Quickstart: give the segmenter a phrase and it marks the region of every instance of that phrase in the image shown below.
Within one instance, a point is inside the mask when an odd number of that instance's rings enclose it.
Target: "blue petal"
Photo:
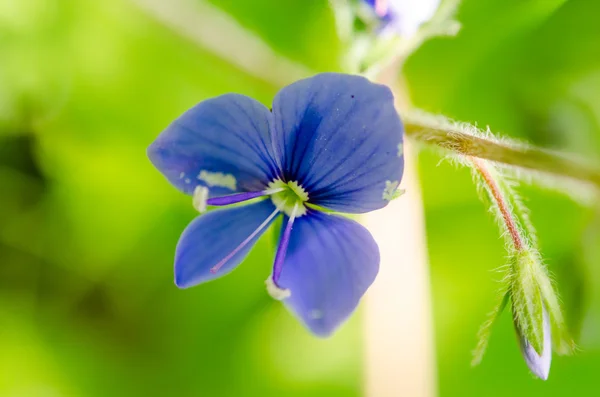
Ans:
[[[274,123],[279,152],[283,153],[283,167],[286,180],[297,180],[308,193],[310,202],[333,210],[352,213],[361,213],[384,207],[388,202],[382,197],[388,182],[400,182],[403,171],[403,157],[400,153],[403,137],[403,127],[394,106],[394,97],[387,87],[371,83],[363,77],[331,73],[325,73],[295,83],[281,90],[277,95],[273,104]]]
[[[259,203],[213,211],[200,216],[193,220],[184,231],[177,245],[175,261],[175,282],[178,287],[185,288],[220,277],[232,271],[241,263],[257,240],[273,221],[275,208],[270,200],[264,200]],[[227,260],[219,270],[214,273],[210,272],[212,268],[224,259],[234,253],[236,249],[240,249]],[[240,245],[247,239],[247,244],[240,248]]]
[[[174,121],[152,144],[148,149],[148,155],[153,164],[164,174],[173,185],[186,193],[191,194],[197,185],[201,184],[211,189],[211,196],[227,194],[231,192],[261,190],[279,173],[276,163],[273,159],[270,126],[272,122],[272,116],[268,109],[257,101],[242,95],[234,94],[227,94],[201,102]],[[218,182],[221,178],[224,183]]]
[[[284,301],[313,333],[320,336],[328,336],[354,311],[360,299],[377,276],[379,265],[379,251],[377,245],[368,231],[357,222],[335,215],[331,215],[314,211],[295,220],[286,256],[278,283],[278,287],[290,290],[291,296]]]

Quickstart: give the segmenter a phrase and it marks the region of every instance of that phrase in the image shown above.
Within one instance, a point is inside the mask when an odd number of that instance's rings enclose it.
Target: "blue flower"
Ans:
[[[414,34],[422,24],[430,19],[434,14],[439,6],[440,0],[362,0],[366,3],[374,10],[377,17],[381,20],[383,27],[383,31],[390,31],[403,36],[409,36]]]
[[[283,216],[283,224],[272,272],[266,282],[269,293],[284,302],[314,334],[328,336],[351,314],[379,271],[379,250],[370,233],[357,222],[331,212],[364,213],[386,206],[400,182],[403,171],[402,141],[403,128],[395,109],[393,96],[389,89],[357,76],[327,73],[302,80],[283,88],[274,98],[272,111],[251,98],[236,94],[227,94],[201,102],[173,122],[148,149],[149,158],[174,186],[193,197],[196,208],[202,211],[208,206],[226,206],[246,201],[245,205],[237,205],[208,212],[194,219],[183,233],[176,248],[175,267],[175,284],[184,289],[222,276],[237,268],[257,240],[278,216]]]

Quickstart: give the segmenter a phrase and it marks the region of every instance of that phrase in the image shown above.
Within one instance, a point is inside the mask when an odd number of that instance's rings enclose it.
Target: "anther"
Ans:
[[[277,300],[282,300],[287,298],[291,296],[291,291],[288,289],[283,289],[276,285],[271,275],[265,281],[267,291],[271,297]]]
[[[207,207],[207,202],[209,194],[209,189],[204,186],[198,185],[195,189],[193,193],[193,205],[196,210],[200,213],[205,212]]]

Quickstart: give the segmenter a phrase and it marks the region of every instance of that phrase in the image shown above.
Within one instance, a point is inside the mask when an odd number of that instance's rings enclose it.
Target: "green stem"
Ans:
[[[409,115],[404,121],[406,135],[416,141],[434,145],[461,155],[480,158],[495,162],[569,178],[594,185],[600,189],[600,168],[583,161],[570,158],[556,152],[505,140],[497,140],[469,133],[474,127],[457,124],[453,124],[435,117],[425,116],[412,117]]]

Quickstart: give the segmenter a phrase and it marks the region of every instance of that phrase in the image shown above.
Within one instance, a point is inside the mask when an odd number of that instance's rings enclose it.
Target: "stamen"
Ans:
[[[193,205],[196,210],[200,213],[206,212],[207,203],[209,192],[208,188],[204,186],[198,185],[195,189],[193,193]]]
[[[294,221],[297,215],[298,211],[298,202],[296,202],[291,213],[287,224],[278,247],[273,268],[272,279],[274,284],[277,285],[277,281],[278,281],[282,270],[282,266],[284,261],[288,246]]]
[[[291,291],[288,289],[283,289],[276,285],[271,276],[269,276],[265,282],[266,287],[267,291],[271,297],[277,300],[282,300],[291,296]]]
[[[207,199],[208,193],[208,189],[199,185],[194,192],[194,206],[201,212],[205,210],[207,205],[220,206],[225,206],[249,200],[263,196],[272,196],[276,208],[264,222],[255,230],[238,246],[224,258],[211,268],[210,272],[214,274],[228,261],[242,249],[262,230],[269,224],[276,215],[283,211],[288,213],[288,203],[292,198],[286,196],[275,200],[273,195],[292,190],[296,197],[293,209],[289,215],[289,220],[284,231],[283,237],[279,245],[275,260],[273,276],[274,284],[278,279],[281,272],[281,268],[289,242],[292,226],[295,218],[306,213],[306,209],[297,198],[299,191],[303,196],[306,201],[307,196],[303,189],[295,182],[281,186],[271,186],[263,191],[253,192],[245,192],[219,197]]]
[[[276,208],[259,227],[250,234],[246,239],[224,258],[218,263],[210,269],[210,273],[214,274],[228,261],[242,249],[259,233],[263,230],[280,211],[280,209]]]
[[[237,193],[229,195],[218,197],[211,198],[207,200],[207,205],[218,206],[225,206],[253,199],[258,197],[271,195],[278,193],[284,190],[284,188],[270,188],[262,191],[252,192],[247,192]]]
[[[207,205],[220,206],[225,206],[253,199],[254,198],[260,197],[265,195],[264,191],[259,191],[257,192],[245,192],[224,196],[211,198],[207,200]]]
[[[263,191],[264,194],[267,195],[272,195],[283,191],[287,189],[283,188],[271,188]]]

